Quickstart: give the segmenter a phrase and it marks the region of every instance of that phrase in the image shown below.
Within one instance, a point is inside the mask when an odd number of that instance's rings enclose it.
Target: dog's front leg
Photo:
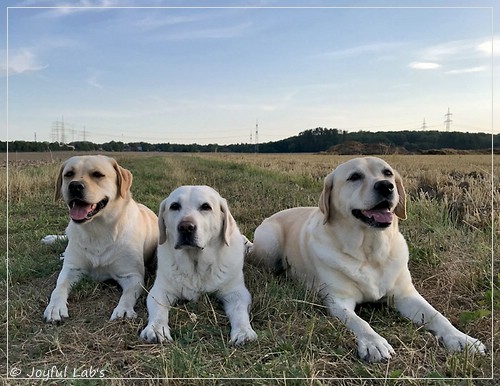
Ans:
[[[376,333],[368,323],[357,315],[354,310],[356,303],[348,299],[334,299],[328,296],[325,301],[331,315],[336,317],[347,326],[347,328],[353,332],[357,340],[358,356],[362,359],[369,362],[381,362],[389,360],[395,353],[392,347],[385,338]]]
[[[83,274],[81,269],[75,267],[71,267],[64,263],[62,269],[58,277],[56,286],[51,295],[49,303],[44,312],[44,318],[47,323],[56,322],[54,323],[60,322],[65,318],[69,318],[67,303],[69,292],[72,286],[78,282]]]
[[[230,343],[237,345],[245,344],[243,343],[257,339],[257,335],[250,325],[249,315],[249,311],[251,303],[251,295],[243,283],[238,288],[229,292],[219,294],[219,298],[222,300],[226,314],[229,319],[231,327],[230,339]]]
[[[125,276],[119,276],[115,278],[121,287],[122,289],[122,296],[121,296],[118,304],[112,314],[110,320],[115,320],[119,318],[135,318],[137,315],[134,309],[135,304],[141,293],[143,288],[143,275],[137,274],[132,274]]]
[[[140,335],[141,338],[149,343],[161,343],[165,341],[173,341],[168,323],[169,317],[169,311],[171,307],[177,300],[177,296],[167,292],[162,286],[158,284],[158,277],[147,298],[147,307],[149,315],[148,320],[148,325],[143,330]]]
[[[435,309],[413,288],[409,295],[402,297],[394,297],[395,306],[402,315],[408,318],[418,325],[422,325],[436,336],[450,352],[458,352],[466,349],[471,353],[478,353],[484,355],[487,347],[478,340],[463,333],[454,327],[451,322]]]

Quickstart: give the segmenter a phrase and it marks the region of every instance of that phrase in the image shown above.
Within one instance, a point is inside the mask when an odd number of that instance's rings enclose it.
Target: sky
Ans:
[[[0,32],[0,77],[6,91],[0,94],[0,111],[7,118],[0,120],[0,140],[59,141],[124,142],[226,144],[276,141],[316,127],[335,128],[350,131],[447,130],[445,120],[449,118],[449,131],[498,133],[498,111],[493,85],[500,68],[500,50],[499,3],[493,0],[310,1],[188,1],[80,0],[68,1],[7,0],[2,2],[2,18],[7,22]]]

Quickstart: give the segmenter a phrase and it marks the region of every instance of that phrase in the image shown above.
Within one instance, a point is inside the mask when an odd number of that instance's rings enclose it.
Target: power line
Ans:
[[[257,154],[259,151],[259,145],[258,128],[258,120],[256,120],[256,124],[255,137],[255,150]]]
[[[64,116],[62,116],[61,129],[61,131],[60,142],[64,144],[68,141],[66,141],[66,136],[64,122]]]
[[[425,131],[427,128],[427,126],[425,118],[424,119],[422,125],[421,130]]]
[[[452,121],[451,119],[452,113],[450,113],[450,109],[448,106],[448,110],[447,114],[443,115],[446,117],[446,120],[444,121],[447,133],[449,130],[450,132],[450,126]]]
[[[96,141],[99,138],[109,138],[110,140],[156,142],[174,142],[181,141],[183,142],[231,140],[236,140],[246,142],[244,133],[238,135],[238,131],[221,130],[210,131],[211,137],[199,137],[194,134],[192,136],[176,137],[170,137],[168,134],[157,137],[144,135],[133,136],[135,135],[113,134],[109,129],[100,127],[94,127],[88,130],[86,126],[83,126],[65,121],[63,115],[61,120],[57,120],[52,123],[51,130],[51,138],[53,142],[66,143],[71,139],[72,141],[84,139],[83,141],[92,140]],[[399,126],[399,130],[442,130],[442,124],[437,124],[429,123],[428,123],[425,117],[420,125],[409,122],[402,123],[376,124],[369,126],[347,127],[343,127],[342,130],[356,130],[370,129],[375,130],[379,128],[394,126]],[[451,118],[453,115],[448,107],[448,112],[444,115],[445,119],[445,127],[446,131],[450,131],[452,122],[459,128],[479,129],[470,125],[455,123]],[[255,144],[255,151],[258,152],[260,143],[259,132],[259,122],[256,118],[255,128],[250,130],[250,144]],[[278,131],[270,132],[266,130],[265,136],[269,141],[273,138],[284,138],[290,135],[288,133],[278,134]],[[212,135],[216,133],[230,133],[234,135]],[[407,128],[409,125],[413,128]]]

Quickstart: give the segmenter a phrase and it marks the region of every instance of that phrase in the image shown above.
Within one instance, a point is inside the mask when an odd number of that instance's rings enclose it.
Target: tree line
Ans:
[[[356,142],[367,145],[374,144],[381,144],[415,153],[436,149],[450,149],[474,151],[495,148],[500,148],[500,135],[496,134],[431,131],[404,131],[370,132],[365,131],[349,132],[334,128],[319,128],[306,130],[295,136],[278,141],[263,143],[258,145],[246,143],[227,145],[210,144],[206,145],[192,144],[178,144],[168,143],[152,144],[145,142],[126,142],[114,141],[98,144],[87,141],[72,142],[66,145],[55,142],[15,141],[10,142],[0,141],[0,152],[31,152],[69,150],[82,151],[102,151],[119,152],[130,151],[189,152],[234,152],[251,153],[255,152],[270,153],[279,153],[322,152],[327,151],[334,146],[349,142]]]

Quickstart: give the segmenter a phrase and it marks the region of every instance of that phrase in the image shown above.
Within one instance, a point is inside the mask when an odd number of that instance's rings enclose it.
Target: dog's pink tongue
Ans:
[[[76,220],[82,220],[86,218],[88,214],[92,211],[95,206],[96,205],[86,204],[77,204],[75,203],[70,209],[70,215],[71,219]]]
[[[387,209],[382,209],[384,210],[366,210],[362,211],[362,214],[367,217],[372,218],[376,221],[380,223],[391,223],[393,218],[393,213],[391,212]]]

